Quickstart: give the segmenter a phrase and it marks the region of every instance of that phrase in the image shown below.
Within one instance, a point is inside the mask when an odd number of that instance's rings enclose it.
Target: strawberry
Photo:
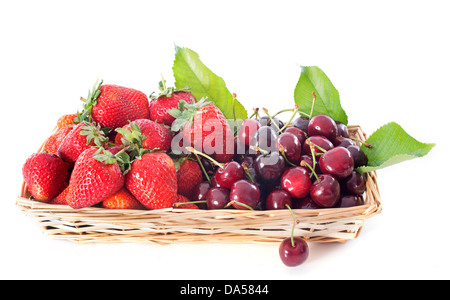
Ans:
[[[194,188],[198,184],[203,181],[203,174],[201,169],[198,163],[192,160],[186,159],[181,163],[177,173],[178,193],[179,194],[189,198],[191,196],[191,192]]]
[[[124,144],[122,140],[125,134],[129,142],[131,137],[132,139],[134,133],[133,130],[139,129],[139,133],[146,137],[142,142],[142,148],[158,151],[169,151],[171,147],[171,143],[173,135],[171,131],[164,126],[148,119],[138,119],[122,127],[129,132],[125,132],[122,130],[116,130],[118,132],[115,138],[115,144],[119,146]]]
[[[68,168],[65,162],[59,157],[53,154],[44,152],[40,152],[32,155],[27,159],[22,169],[23,177],[30,193],[35,199],[43,202],[47,202],[55,197],[64,189],[66,180],[68,176]]]
[[[168,112],[177,119],[172,123],[171,130],[174,132],[181,130],[184,141],[184,146],[188,145],[195,149],[211,156],[221,163],[230,162],[234,155],[234,137],[227,120],[219,108],[202,98],[201,100],[193,104],[189,104],[184,101],[180,101],[178,109],[172,109]]]
[[[68,204],[73,208],[80,208],[92,206],[101,202],[117,192],[124,186],[125,179],[120,166],[116,157],[109,152],[103,149],[89,148],[82,152],[76,162],[70,179],[69,186]]]
[[[190,104],[197,101],[194,96],[188,89],[184,89],[180,90],[172,87],[166,88],[164,79],[159,83],[160,93],[158,96],[151,96],[150,109],[150,119],[153,121],[164,124],[170,126],[176,118],[168,113],[168,109],[178,108],[179,102],[182,100]]]
[[[85,150],[93,146],[102,147],[105,142],[107,142],[107,138],[104,136],[104,132],[97,126],[95,126],[91,123],[85,122],[81,122],[74,127],[65,137],[62,141],[58,149],[57,154],[65,161],[69,163],[74,164],[81,153]]]
[[[62,205],[68,205],[68,198],[69,192],[70,190],[68,184],[67,186],[57,197],[53,199],[48,202],[49,204]]]
[[[57,129],[55,133],[54,133],[49,137],[47,139],[44,144],[43,149],[48,152],[54,154],[58,154],[58,150],[61,144],[64,139],[72,129],[72,128],[68,126],[64,126],[58,129]]]
[[[57,129],[67,126],[75,124],[73,122],[74,120],[77,116],[77,114],[67,114],[60,117],[57,122]]]
[[[177,199],[174,204],[174,208],[191,209],[199,209],[199,207],[194,203],[189,203],[190,202],[191,202],[188,198],[182,195],[178,194],[177,197]],[[187,203],[188,203],[190,204],[184,204]]]
[[[173,160],[165,153],[146,153],[132,162],[130,171],[125,176],[125,184],[128,190],[148,209],[153,209],[170,208],[176,200],[177,194],[177,180],[176,169]]]
[[[103,208],[114,209],[142,209],[146,208],[124,187],[121,189],[116,193],[102,201],[102,206]]]
[[[116,85],[102,85],[102,81],[94,85],[93,92],[89,91],[88,99],[82,99],[85,103],[83,107],[83,112],[78,114],[75,122],[80,122],[85,121],[94,122],[103,128],[111,128],[113,129],[125,126],[129,121],[133,121],[137,119],[148,119],[150,115],[149,108],[149,102],[148,98],[143,92],[133,89]]]

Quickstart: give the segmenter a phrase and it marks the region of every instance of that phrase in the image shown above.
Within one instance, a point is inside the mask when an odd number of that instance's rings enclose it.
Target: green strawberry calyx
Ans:
[[[100,88],[103,82],[103,80],[97,80],[94,85],[92,89],[88,91],[88,95],[87,98],[81,98],[81,99],[84,103],[82,112],[77,112],[77,116],[73,121],[74,124],[77,124],[83,122],[83,121],[92,122],[92,112],[93,108],[97,103],[98,98],[100,94],[101,93]]]
[[[104,143],[106,143],[109,141],[108,137],[104,136],[108,133],[108,130],[103,129],[98,125],[93,124],[95,123],[84,122],[85,125],[81,126],[80,128],[81,130],[79,134],[85,136],[86,136],[86,144],[89,145],[94,140],[94,144],[98,147],[103,147]]]
[[[149,97],[151,101],[152,100],[158,99],[162,97],[171,97],[174,93],[181,92],[191,92],[191,89],[187,87],[186,87],[182,89],[178,89],[174,87],[167,87],[166,85],[166,81],[161,74],[162,80],[158,82],[160,83],[158,85],[160,92],[157,96],[154,91]]]
[[[167,111],[169,114],[175,118],[171,126],[171,131],[176,132],[180,131],[188,122],[191,127],[193,120],[197,113],[201,113],[200,109],[205,106],[213,102],[206,101],[206,98],[202,97],[199,101],[190,104],[183,100],[179,100],[178,108],[174,108]]]
[[[109,151],[101,147],[94,153],[93,158],[95,159],[106,164],[115,164],[117,163],[121,169],[122,173],[124,174],[128,173],[131,167],[131,162],[130,157],[126,151],[126,148],[124,148],[116,154],[114,155]]]

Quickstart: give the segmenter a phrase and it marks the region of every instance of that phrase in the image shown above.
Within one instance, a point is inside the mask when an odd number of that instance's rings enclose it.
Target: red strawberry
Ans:
[[[191,104],[181,101],[178,109],[173,109],[168,112],[177,119],[172,124],[172,131],[176,132],[181,129],[185,144],[189,145],[197,150],[210,155],[221,163],[231,161],[234,155],[234,137],[227,120],[219,108],[205,101],[205,99],[201,99],[198,103]]]
[[[137,125],[141,134],[146,137],[142,142],[142,148],[158,151],[168,151],[171,147],[171,143],[173,135],[171,131],[164,126],[148,119],[138,119],[124,126],[123,129],[125,129],[131,134],[133,134],[133,129],[132,125]],[[125,137],[119,132],[118,132],[115,138],[115,145],[123,145],[123,141],[121,140]]]
[[[61,128],[69,125],[73,125],[74,124],[73,121],[77,116],[77,114],[67,114],[60,117],[57,122],[57,128]]]
[[[91,206],[101,202],[121,189],[124,185],[124,177],[120,166],[111,153],[105,150],[100,150],[96,148],[88,148],[81,154],[75,164],[70,180],[69,186],[70,190],[68,198],[69,205],[73,208],[81,208]]]
[[[118,192],[114,194],[102,201],[102,206],[103,208],[114,209],[142,209],[146,208],[128,191],[125,187],[121,188]]]
[[[191,103],[196,102],[194,95],[186,89],[180,90],[170,87],[166,88],[164,80],[159,83],[161,92],[157,97],[152,97],[150,104],[150,119],[156,122],[171,126],[175,118],[167,112],[169,109],[178,108],[179,102],[182,100],[190,104]]]
[[[170,208],[176,200],[177,194],[177,178],[175,165],[171,158],[165,153],[147,153],[138,158],[131,164],[131,168],[126,175],[125,184],[128,190],[148,209],[153,209]]]
[[[49,204],[64,205],[68,205],[68,200],[69,190],[70,190],[68,185],[57,197],[53,199],[48,202]]]
[[[90,123],[86,122],[83,122],[76,125],[66,136],[61,143],[57,153],[63,160],[69,163],[74,164],[81,153],[85,150],[93,146],[97,146],[101,147],[107,140],[102,132],[99,127],[97,127]]]
[[[183,204],[180,203],[186,203],[191,202],[189,199],[182,195],[177,195],[177,199],[174,204],[174,208],[191,209],[199,209],[199,208],[195,203]]]
[[[90,90],[87,99],[82,99],[85,103],[83,107],[83,112],[78,114],[74,122],[93,121],[103,128],[111,128],[113,129],[125,126],[129,121],[133,121],[137,119],[149,118],[150,114],[149,109],[149,102],[148,98],[143,92],[133,89],[116,85],[102,85],[102,80],[99,84],[95,84],[92,93]]]
[[[203,174],[201,169],[198,163],[194,161],[187,159],[181,163],[177,173],[178,190],[178,194],[182,195],[189,198],[191,194],[191,192],[199,183],[203,181]]]
[[[60,128],[47,139],[43,147],[43,149],[50,153],[54,154],[58,154],[58,150],[61,144],[64,139],[72,130],[72,128],[68,126],[64,126]]]
[[[27,185],[29,191],[35,199],[43,202],[47,202],[55,197],[64,189],[66,180],[68,176],[68,168],[65,162],[59,157],[54,154],[43,152],[32,155],[27,159],[22,169],[24,181]]]

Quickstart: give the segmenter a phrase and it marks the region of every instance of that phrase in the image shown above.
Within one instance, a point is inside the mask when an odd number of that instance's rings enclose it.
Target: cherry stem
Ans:
[[[250,179],[252,183],[256,183],[255,182],[250,173],[248,167],[246,163],[243,163],[242,166],[247,175]]]
[[[368,148],[373,148],[373,146],[369,144],[368,143],[356,138],[350,138],[353,140],[359,142],[363,145]]]
[[[314,108],[316,100],[316,96],[314,92],[314,91],[312,92],[313,98],[312,102],[311,111],[309,117],[309,119],[311,119],[313,115]]]
[[[211,184],[211,180],[201,161],[198,155],[198,154],[193,152],[193,153],[196,157],[197,161],[199,164],[205,176],[210,184]]]
[[[207,201],[205,200],[198,200],[198,201],[182,202],[174,203],[174,207],[178,207],[184,205],[192,204],[196,204],[207,203]]]
[[[258,115],[259,108],[253,108],[253,114],[248,118],[250,119],[255,116],[257,118],[259,118],[259,113]]]
[[[255,151],[260,152],[264,155],[268,155],[270,152],[260,148],[261,147],[257,146],[250,145],[249,148]]]
[[[298,104],[296,104],[294,109],[293,110],[294,112],[291,117],[289,121],[280,129],[279,128],[279,133],[281,133],[292,121],[298,112]]]
[[[292,247],[295,247],[294,238],[294,234],[295,226],[296,226],[298,222],[291,208],[288,204],[285,204],[285,205],[289,210],[292,217],[294,221],[293,224],[291,231],[291,243]]]
[[[294,167],[296,167],[298,166],[294,164],[288,160],[285,154],[285,149],[281,144],[279,147],[279,151],[282,155],[286,162],[290,165]]]
[[[234,124],[236,124],[236,116],[235,107],[236,97],[237,97],[236,93],[234,93],[232,94],[233,100],[233,112],[234,120]]]
[[[232,201],[230,201],[226,206],[225,204],[225,208],[230,206],[234,204],[235,203],[248,209],[253,211],[254,209],[248,205],[234,200]]]
[[[302,161],[300,165],[304,167],[305,166],[307,166],[311,171],[311,173],[310,178],[313,174],[314,175],[316,179],[319,183],[321,182],[319,178],[318,177],[317,173],[316,173],[314,168],[309,164],[305,161]]]
[[[313,149],[314,147],[322,151],[323,152],[322,154],[328,151],[323,148],[313,143],[309,140],[304,141],[306,142],[306,144],[310,145],[311,151],[312,153],[313,151]],[[313,154],[316,152],[314,151],[315,152],[311,154]]]
[[[275,126],[278,130],[279,132],[280,130],[280,129],[278,125],[279,124],[276,124],[266,108],[262,108],[264,112],[269,118],[271,122],[271,124],[275,125]]]
[[[214,163],[216,165],[222,169],[224,168],[224,164],[222,164],[218,162],[209,156],[203,153],[196,150],[192,147],[188,147],[190,146],[186,147],[185,148],[185,149],[195,154],[196,154],[200,155],[208,159]]]

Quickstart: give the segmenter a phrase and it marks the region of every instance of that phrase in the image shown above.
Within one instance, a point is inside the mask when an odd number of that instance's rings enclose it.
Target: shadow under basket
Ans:
[[[16,204],[24,213],[33,217],[37,220],[45,235],[58,239],[69,240],[75,242],[145,242],[162,244],[173,243],[209,243],[216,242],[239,243],[278,243],[291,235],[294,220],[289,210],[270,210],[256,211],[231,209],[213,210],[171,209],[149,210],[121,210],[90,207],[79,209],[74,209],[66,205],[60,205],[48,204],[30,199],[30,194],[24,182]],[[345,208],[307,209],[296,209],[292,210],[298,222],[294,230],[294,235],[304,238],[307,242],[344,242],[348,240],[357,238],[363,226],[365,220],[381,212],[381,205],[376,172],[367,173],[366,188],[363,205]],[[351,136],[361,140],[366,140],[366,135],[359,126],[349,125],[349,131]]]

